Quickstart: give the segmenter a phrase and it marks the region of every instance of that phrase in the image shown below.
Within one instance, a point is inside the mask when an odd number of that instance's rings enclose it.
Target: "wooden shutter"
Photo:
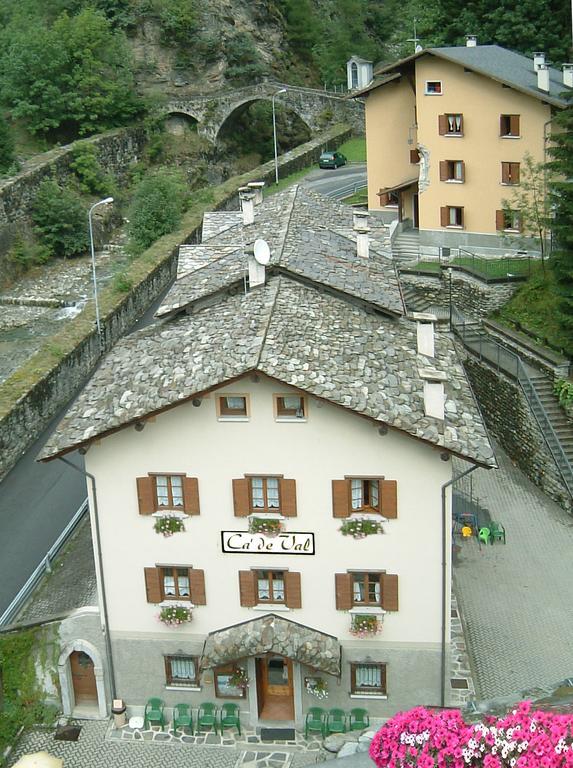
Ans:
[[[508,184],[510,181],[510,163],[506,162],[502,162],[502,168],[501,179],[502,183]]]
[[[280,510],[281,514],[287,517],[294,517],[297,515],[296,496],[296,481],[293,479],[286,479],[280,478],[279,481],[280,505]]]
[[[350,480],[332,480],[333,513],[333,517],[338,518],[348,517],[350,513]]]
[[[461,178],[460,180],[465,182],[465,161],[461,161]]]
[[[148,476],[146,477],[139,477],[136,479],[139,508],[139,515],[149,515],[155,512],[156,503],[155,488],[155,478]]]
[[[382,574],[381,578],[382,608],[387,611],[398,611],[398,576],[390,574]]]
[[[410,152],[410,163],[413,164],[417,164],[419,161],[419,153],[417,149],[411,149]]]
[[[200,513],[198,483],[198,479],[190,477],[183,477],[184,512],[189,515],[199,515]]]
[[[448,208],[447,206],[442,206],[440,209],[440,222],[442,227],[446,227],[449,223]]]
[[[387,193],[383,193],[379,192],[378,195],[380,199],[380,206],[383,207],[388,205],[389,203],[389,194]]]
[[[381,514],[385,517],[391,519],[397,519],[397,480],[379,480],[379,496],[381,503]]]
[[[346,573],[339,573],[335,575],[336,610],[349,610],[352,606],[353,602],[352,591],[353,585],[352,574]]]
[[[505,229],[505,215],[503,210],[496,210],[496,230],[500,231]]]
[[[297,609],[302,608],[301,585],[301,574],[297,572],[286,571],[284,572],[285,592],[285,603],[287,607]]]
[[[161,569],[154,567],[146,567],[144,569],[147,603],[160,603],[162,600],[161,577]]]
[[[192,568],[189,571],[190,590],[191,596],[191,602],[196,605],[206,605],[205,581],[204,574],[204,570]]]
[[[449,174],[448,161],[439,161],[439,167],[440,181],[447,181],[449,178]]]
[[[247,570],[249,571],[239,571],[240,604],[244,607],[251,607],[255,606],[257,601],[256,586],[256,575],[255,571]]]
[[[233,492],[234,516],[243,517],[250,515],[250,509],[249,478],[242,478],[240,479],[233,479]]]
[[[510,134],[513,136],[520,136],[520,115],[510,115]]]
[[[438,116],[439,135],[444,135],[448,133],[448,120],[446,114],[442,114]]]
[[[510,173],[511,175],[511,184],[520,184],[520,163],[516,162],[517,163],[511,163]]]

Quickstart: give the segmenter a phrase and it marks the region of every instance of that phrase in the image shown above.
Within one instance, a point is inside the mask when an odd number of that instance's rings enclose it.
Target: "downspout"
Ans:
[[[62,457],[57,457],[63,462],[86,477],[90,481],[92,489],[93,509],[93,515],[95,523],[95,547],[97,558],[101,589],[103,618],[103,628],[109,668],[109,680],[111,697],[112,701],[116,698],[116,693],[115,674],[111,643],[109,632],[109,626],[106,595],[101,550],[101,545],[97,499],[96,481],[94,476],[90,473]]]
[[[465,476],[478,469],[478,465],[474,465],[469,469],[460,474],[443,484],[441,488],[442,518],[442,626],[441,649],[441,673],[440,696],[440,706],[445,708],[445,687],[446,665],[446,658],[447,596],[447,541],[446,524],[447,520],[446,505],[446,489]]]

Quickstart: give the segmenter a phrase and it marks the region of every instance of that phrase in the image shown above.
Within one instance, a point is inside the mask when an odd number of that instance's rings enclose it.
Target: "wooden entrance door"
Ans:
[[[270,654],[264,657],[256,659],[258,706],[260,719],[267,720],[294,720],[293,680],[293,666],[291,660],[280,656]]]
[[[94,669],[94,664],[90,656],[83,652],[79,651],[75,651],[70,656],[70,662],[75,702],[77,705],[86,704],[97,704],[97,690]]]

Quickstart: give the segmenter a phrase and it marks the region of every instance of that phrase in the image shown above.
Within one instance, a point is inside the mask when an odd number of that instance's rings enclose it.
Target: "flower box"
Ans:
[[[156,518],[154,524],[154,531],[161,534],[166,537],[172,536],[174,533],[186,531],[183,519],[181,517],[173,515],[163,515]]]
[[[192,609],[186,606],[175,605],[171,606],[166,606],[161,609],[157,619],[168,626],[179,626],[184,623],[191,621],[192,617]]]
[[[270,537],[274,537],[281,533],[282,529],[282,519],[252,516],[249,519],[249,533],[258,533]]]
[[[367,614],[353,614],[351,621],[350,633],[355,636],[361,638],[372,637],[382,632],[382,623],[377,615]]]
[[[339,529],[340,532],[345,536],[351,536],[356,539],[361,539],[371,535],[384,533],[383,532],[382,522],[368,518],[350,518],[343,523]]]
[[[311,677],[305,677],[305,688],[307,693],[319,699],[326,699],[328,696],[328,682],[321,678]]]
[[[229,681],[229,685],[240,689],[244,691],[248,687],[249,679],[247,674],[244,668],[240,667],[236,667],[231,674]]]

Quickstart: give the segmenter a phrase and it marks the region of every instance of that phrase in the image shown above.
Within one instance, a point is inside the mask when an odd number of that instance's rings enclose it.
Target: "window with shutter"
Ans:
[[[199,515],[200,513],[199,495],[198,484],[198,478],[184,477],[183,480],[183,492],[184,512],[189,515]]]
[[[501,114],[500,117],[500,136],[503,138],[520,138],[520,115]]]
[[[384,573],[381,578],[382,598],[382,608],[387,611],[391,612],[398,611],[398,575]]]
[[[294,609],[300,609],[302,606],[301,583],[301,574],[297,572],[288,571],[284,572],[285,586],[285,603],[287,607]]]
[[[285,604],[285,572],[272,570],[257,570],[253,572],[256,586],[256,602],[260,604],[269,603],[274,603]]]
[[[296,481],[292,479],[279,478],[280,507],[280,511],[283,516],[288,517],[294,517],[297,515],[296,492]]]
[[[256,572],[249,570],[247,571],[239,571],[240,604],[244,607],[253,607],[257,604],[256,577]]]
[[[381,574],[368,572],[354,572],[351,574],[352,580],[352,606],[381,606]]]
[[[381,480],[380,484],[381,514],[388,519],[397,519],[397,480]]]
[[[338,518],[348,517],[350,513],[350,480],[332,480],[333,517]]]
[[[153,567],[146,567],[144,570],[144,574],[146,593],[147,602],[156,604],[162,602],[162,596],[161,573],[159,568]]]
[[[193,568],[189,570],[190,589],[191,595],[191,600],[194,605],[206,605],[205,579],[204,570]]]
[[[520,176],[520,164],[517,162],[502,162],[502,184],[510,185],[514,185],[519,184]]]
[[[137,478],[137,488],[139,508],[139,514],[147,515],[163,511],[179,511],[192,515],[199,514],[199,504],[198,479],[188,477],[184,474],[157,474],[151,473],[146,477]]]
[[[160,568],[162,599],[167,600],[182,600],[191,601],[190,578],[190,568],[185,568],[168,566]]]
[[[154,478],[147,476],[145,477],[139,477],[136,479],[139,510],[139,515],[150,515],[156,511],[155,485]]]
[[[451,113],[438,116],[438,126],[440,135],[451,136],[463,136],[463,115],[460,113]]]
[[[250,513],[250,486],[248,478],[241,478],[232,480],[233,492],[234,515],[240,517],[247,517]]]
[[[335,575],[335,587],[336,609],[339,610],[350,610],[353,605],[353,583],[352,574],[348,573],[339,573]]]

